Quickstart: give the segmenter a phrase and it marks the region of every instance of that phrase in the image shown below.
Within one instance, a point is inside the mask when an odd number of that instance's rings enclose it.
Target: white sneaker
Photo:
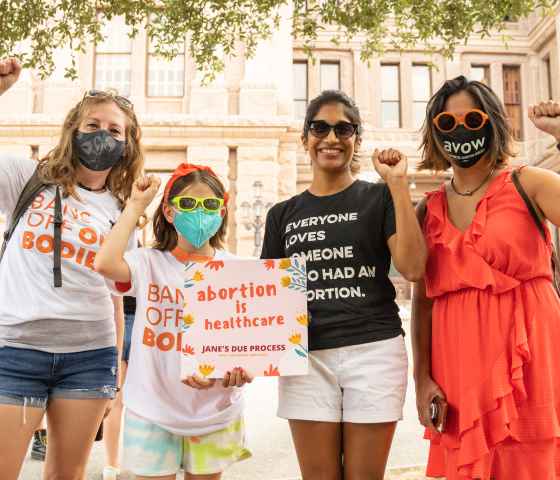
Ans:
[[[121,471],[117,468],[110,466],[106,466],[103,470],[103,480],[118,480],[119,475]]]

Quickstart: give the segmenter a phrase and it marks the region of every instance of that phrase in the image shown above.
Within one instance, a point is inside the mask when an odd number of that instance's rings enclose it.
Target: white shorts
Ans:
[[[394,422],[402,419],[407,383],[408,360],[403,335],[387,340],[331,349],[312,351],[309,356],[309,374],[301,376],[288,376],[279,378],[279,401],[278,416],[288,419],[293,419],[330,422],[373,423]]]

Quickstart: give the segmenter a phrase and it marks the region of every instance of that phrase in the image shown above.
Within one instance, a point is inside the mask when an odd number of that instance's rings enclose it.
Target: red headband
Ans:
[[[166,205],[169,200],[169,194],[171,189],[173,185],[178,179],[188,175],[196,171],[206,171],[218,179],[218,177],[210,167],[199,165],[186,163],[182,163],[175,169],[171,177],[168,181],[165,187],[164,194],[164,201]],[[224,204],[227,204],[228,200],[228,196],[227,192],[224,192]]]

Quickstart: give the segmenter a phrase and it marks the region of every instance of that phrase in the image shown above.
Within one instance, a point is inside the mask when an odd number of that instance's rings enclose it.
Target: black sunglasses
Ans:
[[[334,125],[332,125],[323,120],[314,120],[309,123],[309,130],[313,136],[321,139],[327,137],[333,129],[337,139],[348,139],[358,131],[358,126],[359,125],[344,121],[340,121]]]
[[[124,97],[111,90],[106,91],[102,90],[91,89],[84,94],[82,101],[86,98],[91,97],[107,97],[113,99],[118,104],[123,107],[128,109],[133,110],[133,105],[131,101]]]

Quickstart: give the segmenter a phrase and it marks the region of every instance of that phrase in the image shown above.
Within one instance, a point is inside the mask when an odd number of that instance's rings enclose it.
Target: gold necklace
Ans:
[[[481,188],[491,177],[495,170],[496,166],[494,165],[490,172],[476,188],[471,190],[467,190],[464,192],[459,192],[456,188],[454,182],[454,177],[452,177],[451,182],[451,186],[455,193],[461,196],[471,196]]]

